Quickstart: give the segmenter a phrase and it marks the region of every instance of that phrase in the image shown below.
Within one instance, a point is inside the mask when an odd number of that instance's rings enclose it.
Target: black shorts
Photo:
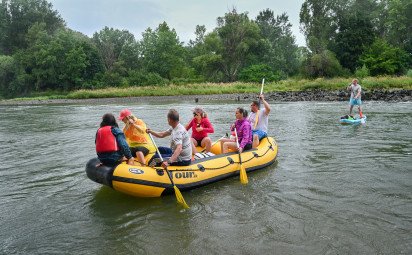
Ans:
[[[143,153],[144,157],[145,156],[149,154],[149,150],[146,148],[142,146],[138,146],[136,147],[131,147],[130,149],[133,157],[135,157],[136,153],[137,152],[139,151]]]
[[[243,151],[249,150],[252,149],[252,145],[253,144],[249,143],[245,145]]]
[[[199,140],[194,138],[192,139],[196,140],[197,143],[196,146],[201,146],[201,141],[205,138],[203,138]]]

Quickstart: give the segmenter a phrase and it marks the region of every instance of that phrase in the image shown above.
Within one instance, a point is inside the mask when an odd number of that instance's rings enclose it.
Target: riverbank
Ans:
[[[256,98],[256,94],[260,91],[261,85],[257,83],[249,83],[235,82],[233,83],[212,83],[190,84],[174,84],[163,86],[125,87],[113,87],[100,89],[80,90],[65,93],[51,92],[44,92],[33,94],[27,98],[16,98],[8,100],[1,100],[0,105],[60,104],[93,103],[113,103],[130,102],[150,100],[159,100],[164,101],[177,100],[181,101],[188,100],[202,100],[206,101],[215,100],[249,100],[252,98]],[[285,101],[341,101],[348,100],[348,93],[345,89],[352,80],[345,78],[337,78],[329,79],[320,78],[313,80],[302,79],[298,80],[292,79],[266,83],[264,87],[264,92],[268,100]],[[368,77],[359,80],[363,91],[363,100],[404,101],[411,101],[412,77],[404,76],[399,77]]]
[[[176,101],[183,102],[183,101],[199,103],[210,101],[247,101],[256,100],[257,94],[255,93],[237,93],[233,94],[222,94],[200,95],[187,95],[165,96],[153,96],[131,97],[100,98],[78,99],[41,99],[19,100],[1,100],[0,105],[33,105],[56,104],[117,104],[139,102],[160,101],[158,102]],[[310,91],[271,92],[265,93],[267,101],[287,102],[302,101],[346,101],[349,97],[349,93],[344,90],[333,91],[315,90]],[[362,100],[367,101],[371,100],[376,101],[412,101],[412,90],[402,90],[382,90],[364,91],[362,94]]]

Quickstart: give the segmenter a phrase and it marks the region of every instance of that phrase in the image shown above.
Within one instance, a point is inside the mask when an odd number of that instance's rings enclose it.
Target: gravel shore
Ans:
[[[162,96],[142,97],[129,97],[109,98],[87,99],[53,99],[31,100],[1,100],[0,105],[33,105],[56,104],[116,104],[151,101],[149,102],[158,101],[162,102],[173,101],[192,101],[196,102],[209,101],[248,101],[256,99],[257,94],[252,94],[225,94],[203,95]],[[337,91],[326,91],[319,90],[315,91],[281,92],[275,92],[265,93],[266,99],[270,101],[290,102],[297,101],[345,101],[349,99],[349,93],[343,90]],[[371,100],[378,101],[412,101],[412,90],[375,90],[362,92],[362,100],[367,101]]]

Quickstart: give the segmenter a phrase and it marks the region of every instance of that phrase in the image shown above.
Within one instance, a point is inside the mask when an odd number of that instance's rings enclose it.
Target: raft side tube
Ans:
[[[98,183],[103,184],[107,186],[112,187],[112,179],[113,175],[114,167],[109,167],[101,164],[100,160],[98,158],[94,158],[90,160],[89,160],[86,166],[86,172],[89,179]]]

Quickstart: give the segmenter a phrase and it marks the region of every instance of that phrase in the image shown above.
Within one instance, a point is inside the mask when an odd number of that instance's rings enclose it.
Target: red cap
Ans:
[[[122,120],[127,117],[131,115],[132,114],[130,110],[127,109],[123,109],[120,113],[120,115],[118,119],[121,120]]]

